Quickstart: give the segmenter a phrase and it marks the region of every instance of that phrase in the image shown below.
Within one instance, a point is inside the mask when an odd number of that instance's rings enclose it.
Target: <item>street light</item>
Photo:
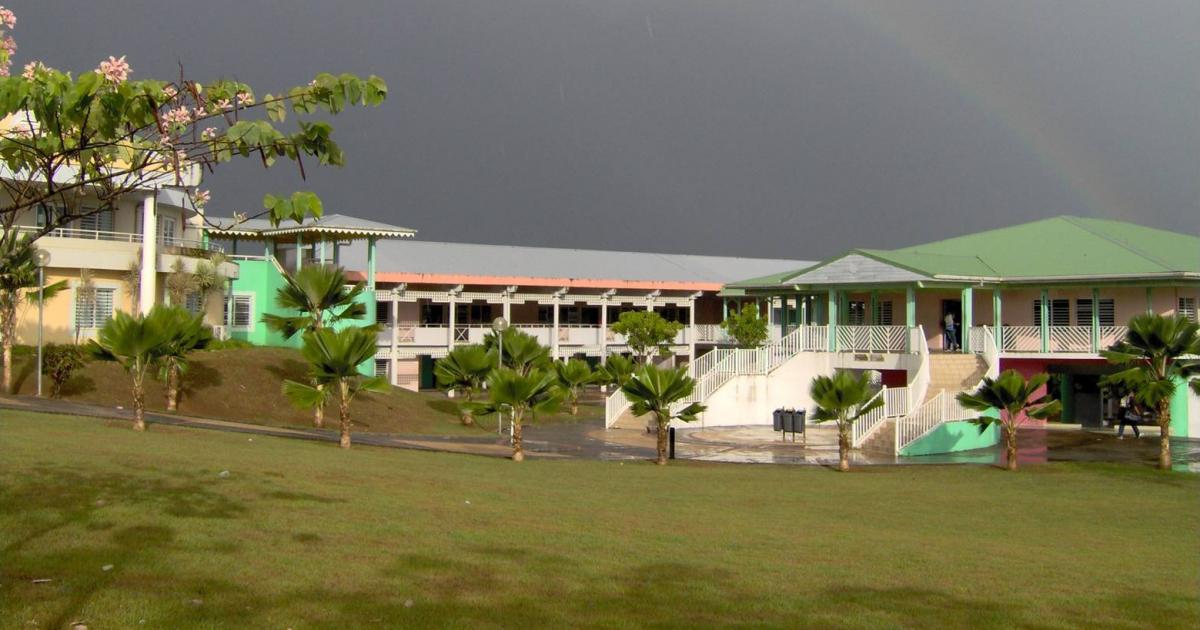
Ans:
[[[496,336],[498,347],[498,361],[497,370],[502,369],[503,359],[503,334],[509,327],[509,321],[505,318],[501,316],[494,319],[491,326]],[[497,407],[498,436],[502,435],[502,415]]]
[[[42,249],[36,249],[32,256],[33,262],[37,265],[39,282],[38,293],[38,313],[36,375],[36,392],[38,397],[42,397],[43,341],[44,297],[45,280],[44,282],[45,267],[49,264],[51,257],[49,251]]]

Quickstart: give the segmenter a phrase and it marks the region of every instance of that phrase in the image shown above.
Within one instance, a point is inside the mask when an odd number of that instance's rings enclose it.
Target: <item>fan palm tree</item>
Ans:
[[[512,460],[516,462],[523,461],[524,457],[522,438],[522,426],[527,414],[554,412],[561,404],[560,394],[555,384],[554,374],[538,369],[533,369],[526,375],[510,368],[503,368],[492,372],[488,379],[488,389],[489,397],[487,402],[472,403],[473,411],[476,415],[484,415],[506,411],[510,414],[512,425]]]
[[[3,391],[11,393],[13,378],[13,348],[15,341],[16,322],[22,307],[31,295],[36,303],[39,292],[39,269],[33,257],[37,251],[32,239],[28,236],[19,238],[6,238],[0,241],[0,341],[2,345],[3,377]],[[65,280],[43,286],[40,292],[42,299],[49,299],[67,287]]]
[[[278,308],[299,312],[295,315],[264,314],[263,321],[269,329],[279,332],[286,340],[304,332],[315,332],[340,321],[362,319],[366,313],[365,306],[357,300],[366,289],[362,282],[348,287],[344,268],[326,265],[311,265],[303,268],[294,275],[284,274],[285,285],[278,289],[275,301]],[[324,405],[315,405],[314,410],[314,425],[321,428],[324,423]],[[319,383],[314,383],[318,390],[323,386]]]
[[[1108,381],[1122,383],[1126,388],[1138,393],[1137,397],[1152,407],[1160,430],[1159,468],[1163,470],[1171,469],[1170,434],[1170,407],[1178,382],[1191,383],[1195,387],[1200,368],[1200,326],[1181,316],[1164,316],[1156,314],[1142,314],[1131,318],[1126,336],[1102,354],[1107,360],[1123,369],[1108,377]]]
[[[148,315],[131,315],[118,311],[99,331],[97,339],[89,342],[89,350],[99,359],[116,361],[131,375],[134,413],[133,429],[139,431],[145,431],[144,411],[145,403],[144,381],[147,374],[169,351],[178,331],[174,328],[179,325],[179,320],[167,307],[155,306]]]
[[[166,317],[173,319],[168,326],[171,335],[166,348],[161,357],[159,378],[165,382],[166,410],[177,411],[182,377],[188,367],[187,355],[193,351],[205,348],[213,339],[211,328],[203,324],[202,315],[194,315],[181,306],[163,308]]]
[[[193,274],[194,282],[194,287],[199,297],[200,312],[205,314],[210,296],[222,289],[229,279],[221,272],[221,266],[230,260],[225,254],[220,252],[213,252],[207,261],[202,261],[198,263]]]
[[[283,393],[296,405],[302,407],[312,407],[324,405],[330,397],[337,401],[339,411],[340,448],[349,448],[351,443],[349,406],[354,397],[363,391],[386,392],[390,388],[385,377],[363,377],[358,370],[358,366],[375,355],[377,330],[373,327],[351,327],[338,331],[322,329],[304,333],[301,353],[309,363],[315,386],[285,379],[282,387]]]
[[[484,336],[484,347],[490,351],[498,350],[498,339],[502,341],[502,365],[524,375],[528,375],[538,369],[547,369],[550,361],[550,350],[539,343],[536,338],[522,331],[509,328],[498,338],[494,332]]]
[[[849,453],[851,449],[851,432],[854,422],[883,405],[883,399],[873,387],[867,372],[857,373],[846,370],[836,370],[833,376],[818,376],[813,379],[810,388],[810,395],[817,407],[812,417],[816,423],[831,421],[836,423],[838,431],[839,457],[838,470],[844,472],[849,470]]]
[[[553,365],[557,382],[557,386],[569,405],[570,414],[574,416],[578,414],[579,398],[586,386],[594,381],[595,375],[587,362],[577,359],[572,359],[565,362],[554,362]]]
[[[465,403],[471,403],[475,393],[479,391],[495,366],[495,356],[479,345],[470,345],[457,347],[435,363],[435,376],[439,388],[451,393],[462,393]],[[460,420],[465,425],[470,425],[474,422],[470,404],[460,406]]]
[[[622,387],[622,391],[632,404],[632,411],[636,417],[652,413],[657,430],[657,455],[656,464],[664,466],[667,462],[668,427],[671,421],[676,419],[686,422],[694,422],[698,414],[705,410],[706,406],[693,402],[674,412],[675,405],[692,394],[695,384],[694,380],[686,375],[686,367],[674,368],[659,368],[648,364],[641,367]]]
[[[985,377],[975,392],[960,392],[955,398],[966,408],[983,413],[994,410],[999,412],[997,416],[982,415],[969,421],[979,425],[981,432],[993,423],[1001,424],[1005,439],[1007,469],[1014,472],[1018,466],[1018,427],[1028,419],[1045,419],[1061,413],[1061,403],[1046,394],[1038,395],[1049,378],[1046,373],[1035,374],[1027,380],[1018,371],[1009,369],[994,379]]]
[[[606,358],[605,364],[596,370],[596,378],[598,383],[605,386],[612,386],[619,389],[627,383],[634,373],[635,365],[632,360],[622,355],[613,355]]]

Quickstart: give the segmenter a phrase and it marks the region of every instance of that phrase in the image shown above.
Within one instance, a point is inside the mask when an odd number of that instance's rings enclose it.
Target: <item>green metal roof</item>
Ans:
[[[1200,237],[1146,227],[1122,221],[1062,216],[893,250],[858,249],[842,254],[815,267],[737,282],[729,286],[739,288],[767,287],[798,282],[801,275],[850,255],[856,254],[937,279],[962,279],[1018,282],[1022,280],[1083,277],[1117,279],[1200,273]]]

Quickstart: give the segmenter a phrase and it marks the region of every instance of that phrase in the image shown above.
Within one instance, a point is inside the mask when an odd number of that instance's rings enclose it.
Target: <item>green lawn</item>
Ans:
[[[136,435],[125,424],[3,411],[0,425],[0,628],[57,628],[82,620],[91,628],[527,627],[744,625],[786,627],[972,626],[984,628],[1102,626],[1126,628],[1196,627],[1200,622],[1200,477],[1183,473],[1162,474],[1140,465],[1034,465],[1017,474],[979,467],[878,468],[844,475],[812,467],[675,463],[663,469],[642,463],[542,460],[524,462],[424,452],[358,448],[344,453],[331,445],[158,426]]]
[[[295,408],[283,395],[280,388],[284,379],[306,381],[307,367],[298,351],[286,348],[253,347],[196,352],[189,356],[189,369],[184,378],[179,413],[189,415],[283,427],[308,427],[312,425],[312,411]],[[438,393],[418,393],[393,387],[388,393],[365,393],[355,398],[351,411],[355,431],[386,433],[486,435],[492,431],[463,426],[459,419],[458,402]],[[90,361],[64,389],[63,399],[109,406],[131,407],[130,378],[115,362]],[[15,361],[14,389],[21,394],[32,395],[36,392],[35,365],[31,348],[22,347]],[[539,416],[538,423],[566,422],[603,416],[603,402],[593,393],[576,418],[564,412]],[[161,381],[147,379],[146,404],[150,411],[163,411],[166,406]],[[326,410],[328,426],[336,426],[336,405]]]

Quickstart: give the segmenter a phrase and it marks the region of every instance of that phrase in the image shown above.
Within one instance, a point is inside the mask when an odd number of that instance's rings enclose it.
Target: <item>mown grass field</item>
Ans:
[[[641,463],[553,460],[524,462],[437,453],[359,448],[344,453],[331,445],[157,426],[137,435],[123,423],[4,411],[0,422],[0,628],[61,628],[76,620],[100,628],[608,627],[739,625],[753,627],[1034,627],[1193,628],[1200,624],[1200,476],[1159,472],[1139,465],[1043,465],[1014,474],[991,468],[914,466],[840,474],[812,467],[676,463],[664,468]]]
[[[276,426],[307,427],[312,423],[311,411],[294,408],[280,391],[284,379],[305,382],[307,367],[299,353],[293,349],[257,347],[194,352],[189,358],[190,366],[184,378],[179,414]],[[485,435],[491,431],[460,424],[457,402],[439,393],[418,393],[393,387],[387,394],[368,393],[355,398],[352,409],[355,432]],[[115,362],[90,361],[64,389],[63,399],[112,407],[131,405],[130,378]],[[15,362],[15,391],[31,396],[36,392],[34,363],[30,348],[23,348]],[[601,401],[598,405],[593,396],[581,409],[578,418],[564,412],[539,416],[538,422],[569,422],[603,414]],[[162,382],[148,378],[146,386],[147,409],[163,412],[165,405]],[[336,406],[327,409],[327,420],[336,424]]]

